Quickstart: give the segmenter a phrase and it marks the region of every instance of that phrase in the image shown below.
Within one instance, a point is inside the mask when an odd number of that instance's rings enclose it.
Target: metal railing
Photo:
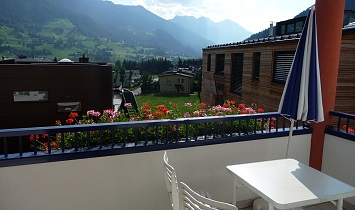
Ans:
[[[333,116],[334,116],[334,124],[332,125],[327,126],[326,131],[326,133],[330,134],[347,139],[354,141],[355,141],[355,126],[354,128],[355,122],[355,115],[349,114],[347,113],[339,112],[332,111],[328,113]]]
[[[208,117],[186,118],[171,120],[154,120],[96,124],[56,126],[25,128],[6,129],[0,130],[0,142],[3,146],[3,151],[0,152],[0,167],[3,160],[43,157],[48,161],[48,157],[53,156],[51,162],[56,158],[63,159],[63,155],[67,155],[69,159],[80,158],[79,156],[88,157],[108,155],[124,154],[142,151],[152,151],[162,149],[187,147],[232,142],[287,136],[288,134],[289,121],[282,117],[276,112],[245,115],[233,115]],[[294,134],[310,133],[310,129],[304,125],[300,126],[296,123]],[[16,145],[16,153],[9,152],[9,147],[10,143]],[[30,148],[27,147],[30,141]]]

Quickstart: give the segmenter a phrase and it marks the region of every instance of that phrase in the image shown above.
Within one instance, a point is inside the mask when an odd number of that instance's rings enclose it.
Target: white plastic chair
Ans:
[[[178,210],[179,208],[179,189],[176,174],[175,169],[170,165],[168,161],[168,157],[166,152],[165,150],[163,158],[164,162],[164,175],[167,189],[169,197],[173,210]]]
[[[166,152],[165,150],[163,158],[164,162],[164,175],[167,189],[170,201],[173,208],[173,210],[178,210],[179,208],[179,185],[177,179],[176,173],[174,168],[169,164],[168,157]],[[198,191],[199,195],[204,197],[207,198],[211,198],[211,195],[206,191]]]
[[[180,181],[179,202],[180,210],[187,210],[185,209],[192,210],[238,210],[238,208],[237,207],[230,204],[214,200],[204,197],[200,195],[194,191],[184,183]]]

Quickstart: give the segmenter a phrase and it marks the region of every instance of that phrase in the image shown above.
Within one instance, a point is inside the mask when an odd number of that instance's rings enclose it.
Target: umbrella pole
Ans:
[[[288,154],[290,142],[293,132],[294,122],[295,121],[291,119],[290,122],[291,122],[290,127],[288,139],[286,151],[286,158],[288,158]]]

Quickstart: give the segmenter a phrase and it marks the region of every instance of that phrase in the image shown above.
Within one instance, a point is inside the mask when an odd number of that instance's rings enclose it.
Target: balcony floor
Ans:
[[[314,205],[303,207],[304,210],[336,210],[336,206],[330,202],[325,202],[327,203],[323,203],[315,205]],[[346,210],[355,210],[355,206],[354,206],[350,204],[345,201],[344,200],[343,209]],[[249,207],[245,208],[240,209],[242,210],[253,210],[253,208],[252,207]]]

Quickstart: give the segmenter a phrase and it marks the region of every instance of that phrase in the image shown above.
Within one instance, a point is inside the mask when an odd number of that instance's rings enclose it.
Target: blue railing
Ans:
[[[0,142],[5,148],[0,153],[0,167],[4,166],[73,159],[91,157],[105,156],[157,150],[207,145],[250,140],[287,136],[288,134],[289,121],[282,118],[278,112],[246,115],[235,115],[208,117],[192,118],[186,118],[171,120],[156,120],[110,123],[79,125],[54,126],[26,128],[6,129],[0,130]],[[309,127],[299,126],[296,122],[294,135],[302,134],[311,132]],[[16,146],[16,153],[9,152],[9,145]],[[31,147],[27,146],[31,139]],[[25,148],[25,143],[28,148]]]
[[[326,133],[331,134],[336,136],[354,141],[355,141],[355,135],[354,131],[355,127],[355,115],[350,114],[341,112],[336,112],[332,111],[328,113],[336,118],[333,120],[335,120],[333,125],[329,125],[326,129]]]

